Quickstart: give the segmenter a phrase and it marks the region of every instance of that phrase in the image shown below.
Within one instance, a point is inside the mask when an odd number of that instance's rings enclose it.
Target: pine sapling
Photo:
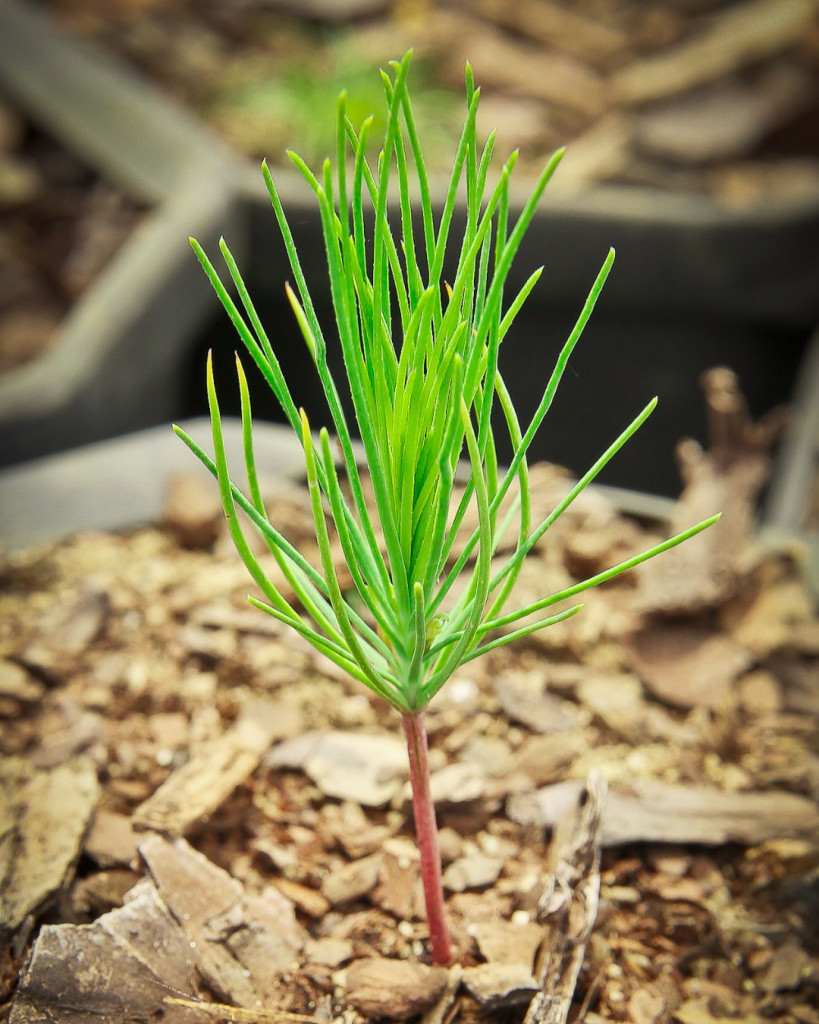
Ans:
[[[388,115],[384,138],[375,162],[367,156],[372,118],[357,127],[347,118],[344,93],[337,107],[336,157],[315,174],[296,153],[287,154],[315,193],[323,231],[335,324],[320,325],[273,177],[265,163],[261,167],[293,273],[286,294],[325,393],[335,439],[325,426],[315,436],[304,411],[296,407],[276,355],[225,241],[219,246],[237,297],[236,302],[196,240],[192,246],[250,356],[269,385],[302,446],[320,564],[314,567],[267,516],[256,471],[249,393],[242,365],[237,359],[248,489],[246,495],[230,479],[211,361],[206,376],[215,452],[212,457],[178,426],[176,431],[217,479],[231,537],[262,595],[248,600],[292,629],[388,703],[401,715],[408,750],[415,822],[433,959],[443,965],[453,956],[445,915],[435,813],[431,796],[425,709],[454,671],[476,657],[581,611],[571,599],[691,537],[717,520],[715,516],[594,576],[513,611],[504,610],[524,560],[552,525],[650,415],[657,401],[651,400],[541,523],[532,521],[527,453],[612,266],[614,253],[609,251],[529,422],[522,425],[499,368],[500,347],[541,274],[537,269],[511,297],[506,290],[510,267],[563,152],[550,158],[518,216],[510,215],[509,181],[518,154],[509,156],[490,187],[494,134],[479,148],[475,124],[480,92],[466,67],[467,112],[442,207],[436,212],[407,85],[410,53],[382,75]],[[239,512],[260,533],[297,600],[285,599],[250,548]],[[374,507],[367,504],[343,395],[351,404],[371,483]],[[347,379],[343,393],[328,369],[328,345],[340,345]],[[331,551],[331,523],[353,585],[343,591]],[[495,431],[500,422],[514,451],[508,467],[499,466]],[[460,546],[461,525],[470,506],[476,508],[478,525]],[[463,234],[451,231],[457,196],[466,203]],[[514,550],[498,564],[500,539],[514,530]],[[465,488],[455,484],[458,464],[466,466]],[[511,491],[511,512],[500,507]],[[443,270],[454,253],[456,269]]]

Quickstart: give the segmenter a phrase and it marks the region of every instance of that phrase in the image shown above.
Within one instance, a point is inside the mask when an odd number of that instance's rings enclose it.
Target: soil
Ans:
[[[64,317],[109,261],[139,221],[140,211],[123,193],[88,170],[72,154],[34,128],[11,106],[0,101],[0,374],[16,368],[45,352],[55,339]]]
[[[414,77],[418,118],[431,162],[445,168],[461,125],[464,64],[469,59],[484,90],[479,130],[498,129],[498,151],[521,148],[520,167],[538,168],[558,146],[569,145],[557,188],[574,189],[610,182],[708,192],[725,204],[742,207],[772,198],[813,199],[819,187],[819,8],[809,0],[784,5],[778,0],[664,0],[650,5],[614,1],[469,0],[409,3],[380,0],[312,0],[307,4],[284,0],[230,4],[184,0],[47,0],[44,5],[72,32],[91,37],[122,56],[204,116],[245,153],[278,161],[289,146],[311,161],[320,161],[333,148],[335,96],[347,88],[354,123],[383,104],[375,68],[413,47],[416,54]]]
[[[398,716],[245,599],[249,581],[222,528],[215,486],[193,479],[174,483],[163,524],[123,534],[90,533],[4,558],[0,567],[0,730],[6,807],[0,897],[7,943],[0,968],[0,1000],[13,1021],[164,1020],[522,1021],[558,949],[574,945],[579,972],[563,1011],[545,997],[527,1021],[578,1020],[710,1024],[761,1020],[806,1024],[819,1022],[819,845],[819,692],[819,615],[801,576],[799,551],[759,549],[737,512],[690,545],[686,561],[626,577],[590,593],[582,614],[463,667],[434,701],[428,719],[455,964],[446,971],[430,968]],[[630,520],[587,491],[554,526],[525,564],[518,601],[609,565],[652,543],[669,525]],[[560,847],[553,830],[590,775],[609,782],[599,872],[577,844]],[[280,482],[268,487],[268,514],[308,556],[315,548],[304,487]],[[549,510],[568,485],[563,470],[534,468],[535,513]],[[712,476],[709,502],[720,479],[737,500],[749,464],[740,459]],[[702,475],[679,503],[685,517],[702,497]],[[683,563],[690,587],[668,586]]]

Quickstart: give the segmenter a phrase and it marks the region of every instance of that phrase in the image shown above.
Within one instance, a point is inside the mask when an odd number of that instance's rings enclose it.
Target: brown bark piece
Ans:
[[[756,499],[769,474],[767,458],[755,457],[744,459],[731,465],[716,465],[693,440],[680,443],[677,450],[686,486],[671,522],[671,533],[680,532],[717,511],[722,513],[722,519],[708,530],[650,563],[651,568],[644,569],[638,606],[640,610],[674,615],[696,613],[704,608],[715,607],[734,595],[740,582],[746,578],[759,562],[760,550],[755,540]]]
[[[763,989],[767,992],[774,992],[797,989],[801,983],[815,975],[816,968],[809,954],[799,945],[795,942],[788,942],[779,949],[762,977],[761,982]]]
[[[309,733],[279,747],[265,761],[271,767],[302,768],[325,795],[366,806],[377,807],[388,803],[401,789],[408,772],[406,746],[401,740],[393,736],[328,731],[323,733]]]
[[[752,84],[722,81],[692,94],[653,106],[636,117],[634,136],[637,147],[646,154],[683,165],[692,165],[740,158],[751,152],[767,133],[804,103],[812,88],[811,77],[789,67],[774,67],[758,81]]]
[[[334,733],[324,737],[320,745],[305,762],[305,771],[326,795],[372,807],[384,806],[401,788],[408,769],[406,749],[399,739],[386,735],[364,735],[348,733]]]
[[[354,952],[354,945],[350,940],[336,939],[330,936],[309,941],[305,953],[307,962],[335,968],[352,959]]]
[[[382,863],[382,855],[373,854],[367,857],[352,862],[329,874],[322,883],[321,894],[334,906],[344,905],[359,899],[370,893],[377,885]]]
[[[573,10],[545,0],[462,0],[460,6],[516,33],[522,33],[536,42],[545,43],[589,61],[607,62],[625,50],[629,42],[626,34],[600,20],[589,18]]]
[[[68,892],[68,902],[73,913],[80,919],[93,919],[104,913],[123,906],[126,895],[141,880],[138,873],[127,868],[112,868],[99,871],[73,883]]]
[[[767,454],[781,433],[785,423],[785,410],[778,406],[757,422],[752,420],[736,373],[727,367],[715,367],[704,372],[701,377],[701,384],[704,394],[708,426],[709,450],[714,459],[723,466],[739,461],[745,457]]]
[[[578,725],[579,719],[576,709],[545,689],[545,679],[541,672],[522,672],[513,670],[493,680],[494,691],[504,711],[510,718],[523,724],[533,731],[546,734],[572,729]]]
[[[520,923],[512,921],[476,922],[469,927],[470,934],[475,938],[482,956],[489,962],[517,963],[533,969],[535,955],[543,939],[543,926],[531,921]]]
[[[22,667],[8,660],[0,658],[0,698],[5,698],[24,703],[34,703],[41,699],[45,691],[45,686]]]
[[[539,990],[538,982],[524,965],[517,963],[496,962],[483,964],[465,969],[462,977],[463,985],[469,993],[481,1006],[484,1011],[494,1011],[509,1007],[528,1003]]]
[[[443,55],[452,77],[463,77],[463,57],[467,54],[474,67],[480,69],[481,79],[485,87],[496,87],[526,97],[531,97],[590,119],[603,113],[607,105],[607,93],[605,79],[592,68],[571,56],[554,50],[544,55],[544,46],[517,40],[499,31],[493,31],[468,16],[444,10],[439,18],[443,37],[451,38],[451,45]]]
[[[135,833],[129,817],[102,808],[97,811],[83,849],[91,857],[102,867],[110,867],[116,865],[130,865],[136,860],[138,853],[139,834]]]
[[[134,828],[151,829],[171,835],[182,835],[195,823],[207,817],[217,809],[236,787],[246,780],[275,740],[291,733],[296,712],[291,708],[269,701],[257,700],[247,708],[235,726],[214,741],[203,744],[189,760],[166,780],[154,794],[137,807],[133,817]]]
[[[589,938],[595,923],[599,902],[602,821],[606,799],[606,782],[595,772],[576,794],[577,799],[557,826],[550,849],[548,882],[539,901],[537,919],[546,929],[547,933],[539,953],[536,974],[540,988],[529,1007],[523,1024],[566,1024]]]
[[[372,893],[372,900],[374,904],[392,915],[399,921],[408,921],[417,916],[421,916],[423,905],[419,866],[416,860],[385,853],[382,859],[378,882]]]
[[[330,910],[331,904],[321,893],[312,888],[290,880],[285,877],[273,879],[273,884],[288,900],[310,917],[320,919]]]
[[[102,632],[108,617],[110,604],[108,594],[97,587],[86,585],[84,589],[66,603],[58,602],[42,619],[38,637],[24,652],[24,661],[38,666],[47,671],[59,672],[61,659],[79,654]]]
[[[0,933],[16,930],[28,914],[35,912],[69,880],[81,852],[83,839],[99,799],[99,788],[96,772],[90,761],[79,759],[48,770],[38,769],[22,758],[9,758],[0,764]]]
[[[561,161],[560,172],[549,182],[553,198],[578,193],[598,182],[612,179],[627,168],[633,158],[630,151],[632,139],[632,119],[613,109],[591,123],[590,127],[574,138]],[[600,556],[603,545],[590,540],[583,555]],[[623,534],[628,530],[628,524],[622,522]]]
[[[479,799],[484,795],[486,787],[486,776],[477,764],[462,761],[449,764],[431,774],[430,787],[433,801],[436,805],[468,803]]]
[[[463,892],[469,890],[486,888],[495,882],[503,869],[503,860],[476,853],[457,859],[446,868],[443,875],[443,883],[446,889],[453,892]]]
[[[175,996],[167,996],[166,1004],[184,1013],[182,1020],[183,1024],[202,1024],[207,1021],[214,1021],[218,1024],[315,1024],[316,1018],[314,1014],[306,1015],[275,1009],[256,1008],[251,1010],[226,1004],[206,1002],[199,1000],[191,1000]]]
[[[740,705],[747,714],[754,715],[776,713],[782,710],[783,702],[782,688],[774,675],[766,670],[758,669],[746,675],[738,683],[738,697]]]
[[[712,633],[694,626],[650,625],[630,639],[625,649],[632,669],[640,675],[652,693],[669,704],[681,708],[719,707],[729,696],[736,681],[753,663],[750,652],[724,636]]]
[[[49,769],[71,761],[81,755],[96,743],[103,739],[105,724],[103,717],[97,713],[86,710],[78,703],[70,698],[60,703],[53,730],[41,736],[37,747],[31,751],[29,757],[32,764],[38,768]]]
[[[659,56],[631,63],[614,76],[613,84],[621,99],[627,103],[639,103],[680,93],[764,58],[786,50],[797,43],[819,10],[818,0],[748,0],[731,6],[723,13],[715,17],[700,35],[677,46]]]
[[[797,648],[799,627],[807,628],[813,618],[814,602],[806,586],[800,580],[787,580],[769,586],[759,591],[745,608],[727,609],[726,624],[736,640],[762,660],[781,648]]]
[[[222,998],[247,1007],[274,1000],[281,990],[281,976],[291,968],[308,936],[296,921],[292,904],[274,888],[267,889],[261,896],[248,896],[240,883],[189,846],[184,839],[170,840],[153,835],[140,846],[140,851],[162,899],[191,942],[199,952],[202,970],[209,983]]]
[[[421,1024],[445,1024],[457,1018],[457,1009],[453,1010],[461,984],[462,969],[459,963],[455,962],[448,968],[446,985],[438,1000],[421,1018]]]
[[[392,832],[388,826],[371,824],[360,805],[352,802],[345,802],[339,806],[334,804],[330,805],[328,825],[331,835],[349,857],[354,860],[379,851]]]
[[[751,845],[785,837],[811,837],[819,828],[819,810],[811,799],[787,792],[726,792],[713,787],[672,785],[649,779],[633,781],[627,789],[611,789],[604,814],[602,840],[604,846],[609,847],[635,842],[690,843],[713,845],[735,842]],[[580,794],[581,784],[575,780],[544,788],[533,794],[523,794],[512,797],[507,801],[507,814],[517,823],[549,827],[557,823]]]
[[[647,739],[656,739],[684,746],[696,746],[700,735],[699,728],[691,722],[680,721],[658,704],[644,699],[641,681],[631,674],[611,673],[594,673],[589,675],[578,684],[577,695],[580,701],[610,729],[635,745],[645,743]],[[555,776],[544,781],[554,781]]]
[[[569,764],[582,752],[586,749],[587,743],[582,733],[578,731],[545,735],[528,735],[516,752],[514,762],[514,770],[523,774],[536,785],[540,786],[562,777]]]
[[[442,967],[431,968],[419,963],[382,958],[356,960],[345,970],[345,985],[347,1000],[360,1012],[376,1019],[407,1020],[432,1007],[443,993],[447,982],[447,972]]]
[[[173,478],[168,485],[162,519],[165,526],[174,533],[184,547],[195,549],[209,549],[219,536],[223,521],[224,514],[218,490],[214,489],[211,480],[197,476],[181,475]]]
[[[189,1012],[165,1005],[167,995],[194,995],[200,956],[162,902],[152,884],[143,882],[134,888],[126,905],[99,918],[91,926],[66,925],[44,926],[36,940],[26,970],[22,976],[10,1018],[11,1024],[33,1024],[47,1019],[54,1024],[82,1024],[92,1018],[122,1024],[137,1019],[159,1018],[181,1024],[190,1019]]]
[[[756,500],[769,475],[770,458],[767,453],[780,432],[785,419],[782,410],[774,410],[756,424],[751,420],[734,371],[720,367],[707,371],[702,378],[709,427],[710,449],[705,454],[695,440],[682,441],[677,450],[684,487],[671,521],[671,533],[678,532],[717,512],[722,512],[721,520],[703,533],[641,567],[638,605],[641,611],[675,615],[699,611],[725,602],[759,561],[760,551],[755,539]]]

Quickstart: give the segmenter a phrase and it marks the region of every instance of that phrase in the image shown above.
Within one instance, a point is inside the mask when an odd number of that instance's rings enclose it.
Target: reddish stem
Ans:
[[[452,959],[450,940],[445,915],[438,834],[435,810],[431,795],[427,737],[423,711],[402,714],[402,722],[408,749],[415,827],[421,862],[421,870],[432,953],[435,963],[445,965]]]

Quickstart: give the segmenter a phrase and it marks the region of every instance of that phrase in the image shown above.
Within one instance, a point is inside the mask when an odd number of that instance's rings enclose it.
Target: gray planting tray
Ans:
[[[55,343],[44,356],[0,377],[0,465],[17,462],[167,420],[178,408],[184,354],[212,309],[212,296],[190,251],[187,236],[194,234],[212,247],[222,231],[230,231],[239,254],[243,247],[236,179],[245,169],[216,136],[187,116],[159,92],[105,57],[61,36],[42,15],[16,0],[0,0],[0,90],[19,106],[33,123],[57,139],[85,164],[122,189],[130,198],[149,207],[147,215],[65,320]]]

